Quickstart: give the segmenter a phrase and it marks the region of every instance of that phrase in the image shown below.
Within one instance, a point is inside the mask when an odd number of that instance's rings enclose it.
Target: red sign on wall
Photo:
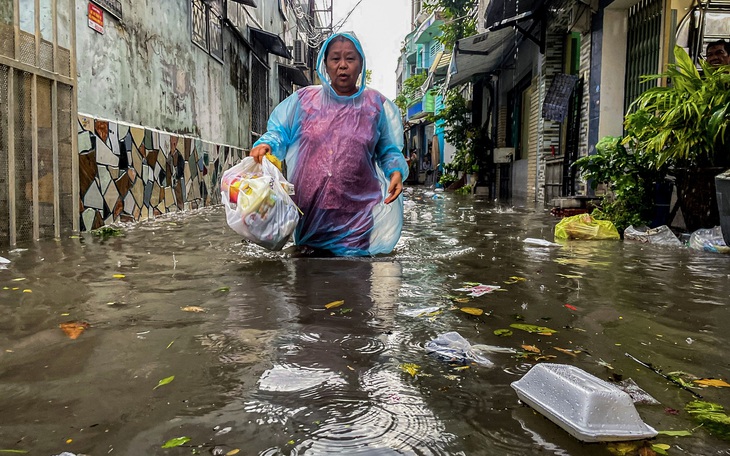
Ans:
[[[93,29],[97,32],[103,34],[104,32],[104,14],[103,10],[94,4],[89,1],[88,8],[88,23],[89,27]]]

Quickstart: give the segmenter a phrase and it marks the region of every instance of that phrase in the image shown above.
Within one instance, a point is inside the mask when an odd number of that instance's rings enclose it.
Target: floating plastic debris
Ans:
[[[651,438],[657,435],[657,431],[642,421],[629,394],[606,382],[574,366],[559,364],[543,363],[535,366],[520,379],[511,384],[520,400],[532,407],[579,440],[588,442],[637,440]]]

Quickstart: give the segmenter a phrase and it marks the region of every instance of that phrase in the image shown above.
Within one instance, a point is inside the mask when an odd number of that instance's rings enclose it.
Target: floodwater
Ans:
[[[680,370],[700,378],[730,379],[730,306],[730,256],[617,241],[572,241],[551,249],[524,244],[527,237],[551,240],[556,219],[544,211],[499,207],[492,202],[450,194],[438,199],[419,188],[407,194],[405,224],[401,241],[392,255],[371,259],[297,258],[285,251],[272,253],[245,243],[227,227],[221,206],[168,216],[124,228],[124,235],[104,239],[87,234],[0,252],[12,261],[0,276],[0,450],[24,450],[33,455],[82,454],[156,455],[223,454],[268,455],[391,455],[609,455],[616,446],[581,442],[518,400],[510,385],[539,362],[572,364],[602,379],[630,378],[662,404],[636,406],[644,422],[658,430],[691,430],[691,437],[659,436],[648,443],[670,445],[669,455],[728,455],[730,444],[706,432],[683,411],[693,395],[628,357],[626,352],[666,373]],[[487,353],[493,367],[445,360],[427,352],[424,344],[448,331],[456,331],[473,344],[485,344],[519,351]],[[730,388],[695,388],[707,400],[730,408]],[[497,285],[503,290],[472,298],[456,290],[468,282]],[[557,331],[551,337],[510,328],[514,322],[544,326]],[[73,340],[58,325],[67,322],[86,322],[88,327]],[[163,450],[162,444],[180,436],[191,439],[182,446]],[[465,306],[481,309],[486,313],[474,316],[458,309]],[[512,329],[511,336],[495,336],[497,329]],[[541,353],[529,352],[521,346],[535,346]]]

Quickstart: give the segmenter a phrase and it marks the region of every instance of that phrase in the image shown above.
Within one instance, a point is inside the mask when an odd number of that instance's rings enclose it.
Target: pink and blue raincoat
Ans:
[[[293,183],[296,193],[292,198],[303,213],[295,232],[295,244],[329,251],[338,256],[362,256],[390,253],[399,239],[403,222],[403,195],[388,205],[384,204],[391,175],[398,170],[404,182],[408,176],[408,169],[403,152],[403,133],[400,114],[395,104],[377,91],[364,85],[366,70],[364,51],[356,37],[348,33],[339,33],[331,36],[324,44],[317,59],[317,72],[322,82],[322,86],[311,86],[300,89],[279,104],[268,119],[267,132],[253,145],[268,144],[277,158],[286,161],[289,181]],[[353,42],[363,61],[358,92],[349,96],[340,96],[333,89],[324,63],[324,51],[332,39],[340,34]]]

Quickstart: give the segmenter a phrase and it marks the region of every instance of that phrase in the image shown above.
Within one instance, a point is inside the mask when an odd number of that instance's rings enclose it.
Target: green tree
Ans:
[[[441,35],[434,38],[438,42],[442,43],[447,51],[451,51],[456,41],[462,38],[476,34],[477,26],[477,15],[474,14],[478,5],[478,0],[425,0],[424,5],[424,10],[430,13],[440,11],[444,18],[444,22],[440,27]]]
[[[401,111],[402,115],[405,115],[409,106],[413,104],[413,102],[417,100],[421,87],[427,79],[427,73],[421,73],[412,75],[404,81],[401,91],[394,101]]]

